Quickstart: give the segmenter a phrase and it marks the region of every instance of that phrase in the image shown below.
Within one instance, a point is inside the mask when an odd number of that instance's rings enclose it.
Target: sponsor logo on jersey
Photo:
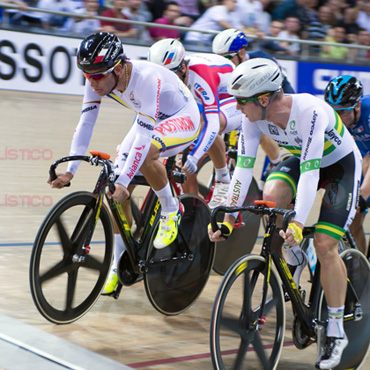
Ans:
[[[127,174],[130,179],[132,179],[132,178],[136,172],[138,170],[140,161],[142,157],[142,153],[141,152],[145,147],[145,145],[141,146],[143,147],[136,147],[133,149],[137,151],[136,152],[134,156],[134,160],[132,165],[129,169],[128,173]]]
[[[212,132],[209,140],[205,148],[204,147],[204,152],[207,152],[209,148],[213,142],[217,133],[218,132]]]
[[[198,83],[195,83],[194,86],[195,90],[201,95],[202,95],[205,100],[210,100],[210,99],[207,95],[207,93],[205,89]]]
[[[133,91],[132,90],[129,94],[129,98],[132,103],[136,108],[140,109],[141,107],[141,103],[136,101],[135,98]]]
[[[330,140],[338,145],[341,145],[342,141],[341,140],[339,136],[338,138],[337,132],[333,129],[332,129],[328,132],[326,131],[325,133],[329,139]]]
[[[91,106],[86,108],[82,110],[81,114],[83,114],[98,108],[97,105],[93,105],[95,106]]]
[[[157,82],[157,86],[156,103],[156,108],[155,119],[156,121],[159,113],[159,101],[161,86],[161,81],[158,77]]]
[[[236,179],[236,180],[233,187],[230,203],[230,206],[236,206],[240,197],[241,189],[241,183],[240,181]]]
[[[158,126],[153,129],[158,132],[165,136],[167,132],[168,133],[184,132],[191,131],[195,129],[194,125],[190,117],[180,117],[172,119],[166,121],[162,123]]]
[[[277,127],[276,126],[269,123],[268,126],[269,131],[271,135],[279,135],[279,132]]]
[[[139,125],[147,129],[152,131],[154,128],[154,126],[150,124],[144,122],[138,119],[137,122]]]
[[[160,120],[164,120],[170,117],[171,115],[166,114],[162,112],[158,112],[158,118],[157,116],[158,120],[162,121]]]
[[[363,126],[360,126],[360,127],[352,129],[353,132],[355,133],[359,133],[363,132],[364,129]]]
[[[152,135],[152,139],[153,139],[158,142],[161,146],[164,152],[166,150],[166,146],[162,139],[154,135]]]

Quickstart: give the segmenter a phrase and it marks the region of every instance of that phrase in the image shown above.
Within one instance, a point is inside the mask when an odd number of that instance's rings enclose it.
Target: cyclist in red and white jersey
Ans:
[[[182,151],[194,141],[199,134],[200,124],[199,112],[196,103],[188,89],[178,77],[165,68],[146,61],[128,60],[126,56],[121,42],[117,36],[103,32],[89,36],[82,41],[77,52],[77,65],[83,72],[87,80],[81,116],[72,140],[70,155],[84,155],[88,147],[98,116],[103,95],[107,96],[126,108],[133,110],[136,114],[134,121],[128,133],[121,143],[116,160],[116,186],[113,194],[108,193],[114,200],[122,202],[129,197],[128,186],[135,175],[140,170],[157,195],[161,203],[160,226],[154,242],[155,248],[164,248],[173,242],[177,235],[183,207],[173,195],[163,163],[157,158],[172,156]],[[110,275],[104,289],[105,294],[112,293],[118,282],[116,266],[124,247],[123,242],[117,230],[115,238],[114,257]],[[72,179],[80,163],[70,162],[67,172],[59,175],[53,182],[49,181],[53,187],[61,188]]]
[[[164,66],[177,74],[182,81],[187,85],[198,104],[201,115],[202,128],[201,133],[194,147],[188,156],[184,167],[190,175],[196,172],[199,159],[207,152],[211,158],[215,167],[216,181],[215,187],[209,207],[213,208],[226,202],[227,192],[230,181],[229,171],[226,165],[224,142],[219,134],[230,132],[240,127],[242,116],[241,112],[237,110],[235,98],[227,92],[227,85],[229,78],[235,67],[233,63],[215,54],[193,54],[185,57],[185,49],[180,41],[173,39],[165,39],[157,42],[150,47],[148,54],[148,60]],[[276,145],[273,140],[268,139],[271,145]],[[277,151],[276,156],[280,156]]]
[[[253,167],[261,135],[266,134],[275,140],[278,144],[291,152],[293,156],[279,164],[269,177],[264,188],[264,199],[275,201],[278,208],[287,208],[295,197],[295,216],[286,230],[274,235],[273,242],[281,246],[284,241],[292,247],[291,252],[293,261],[300,249],[298,245],[302,239],[302,230],[315,199],[317,190],[320,186],[326,190],[321,207],[314,237],[314,244],[318,258],[321,264],[321,281],[328,307],[329,318],[324,349],[316,365],[320,369],[330,369],[336,367],[340,362],[343,351],[348,343],[343,324],[344,305],[347,285],[346,268],[338,253],[338,243],[351,223],[356,213],[361,175],[361,156],[353,139],[338,115],[326,102],[309,94],[284,94],[281,88],[283,79],[280,69],[273,61],[263,58],[255,58],[240,64],[231,75],[228,91],[236,97],[239,109],[243,112],[242,133],[239,140],[237,165],[232,179],[228,196],[228,205],[234,206],[242,205],[253,175]],[[231,234],[236,215],[227,214],[218,231],[209,230],[210,240],[221,241],[224,237]]]

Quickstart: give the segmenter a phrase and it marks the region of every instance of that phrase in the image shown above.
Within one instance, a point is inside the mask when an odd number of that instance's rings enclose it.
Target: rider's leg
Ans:
[[[293,195],[292,189],[285,180],[277,179],[269,179],[266,183],[263,190],[263,199],[266,200],[275,202],[277,208],[284,209],[293,209],[294,205],[292,201]],[[305,254],[299,246],[292,247],[286,243],[283,243],[280,237],[280,246],[282,243],[286,261],[296,284],[299,288],[299,280],[302,272],[307,263],[307,259]],[[281,227],[282,223],[281,217],[278,217],[276,226]],[[279,241],[275,241],[276,244]]]
[[[357,212],[355,217],[350,227],[350,230],[355,240],[357,246],[360,251],[365,255],[366,255],[366,240],[365,233],[363,225],[366,214]]]
[[[276,141],[272,139],[264,134],[261,136],[260,143],[261,147],[268,157],[273,164],[277,164],[281,161],[280,150],[280,149]]]

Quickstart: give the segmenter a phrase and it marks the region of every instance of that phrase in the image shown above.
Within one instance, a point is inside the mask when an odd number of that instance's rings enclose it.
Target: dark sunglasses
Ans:
[[[270,92],[263,94],[256,97],[248,98],[239,98],[235,97],[236,100],[239,105],[243,105],[247,104],[247,102],[255,101],[264,96],[267,96],[271,94],[271,92]]]

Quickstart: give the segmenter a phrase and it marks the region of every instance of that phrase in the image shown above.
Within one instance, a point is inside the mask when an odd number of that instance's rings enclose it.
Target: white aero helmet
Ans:
[[[229,78],[227,90],[230,95],[248,98],[263,93],[274,92],[280,89],[282,84],[283,78],[282,73],[278,65],[272,60],[264,58],[254,58],[246,61],[237,66]]]
[[[218,54],[224,54],[232,52],[238,52],[242,48],[248,46],[248,41],[246,35],[242,32],[236,29],[227,29],[217,34],[213,41],[212,45],[212,49],[213,53]]]
[[[185,49],[181,42],[176,39],[168,38],[159,41],[155,43],[149,48],[147,60],[165,67],[170,70],[178,68],[182,62],[185,56]]]

